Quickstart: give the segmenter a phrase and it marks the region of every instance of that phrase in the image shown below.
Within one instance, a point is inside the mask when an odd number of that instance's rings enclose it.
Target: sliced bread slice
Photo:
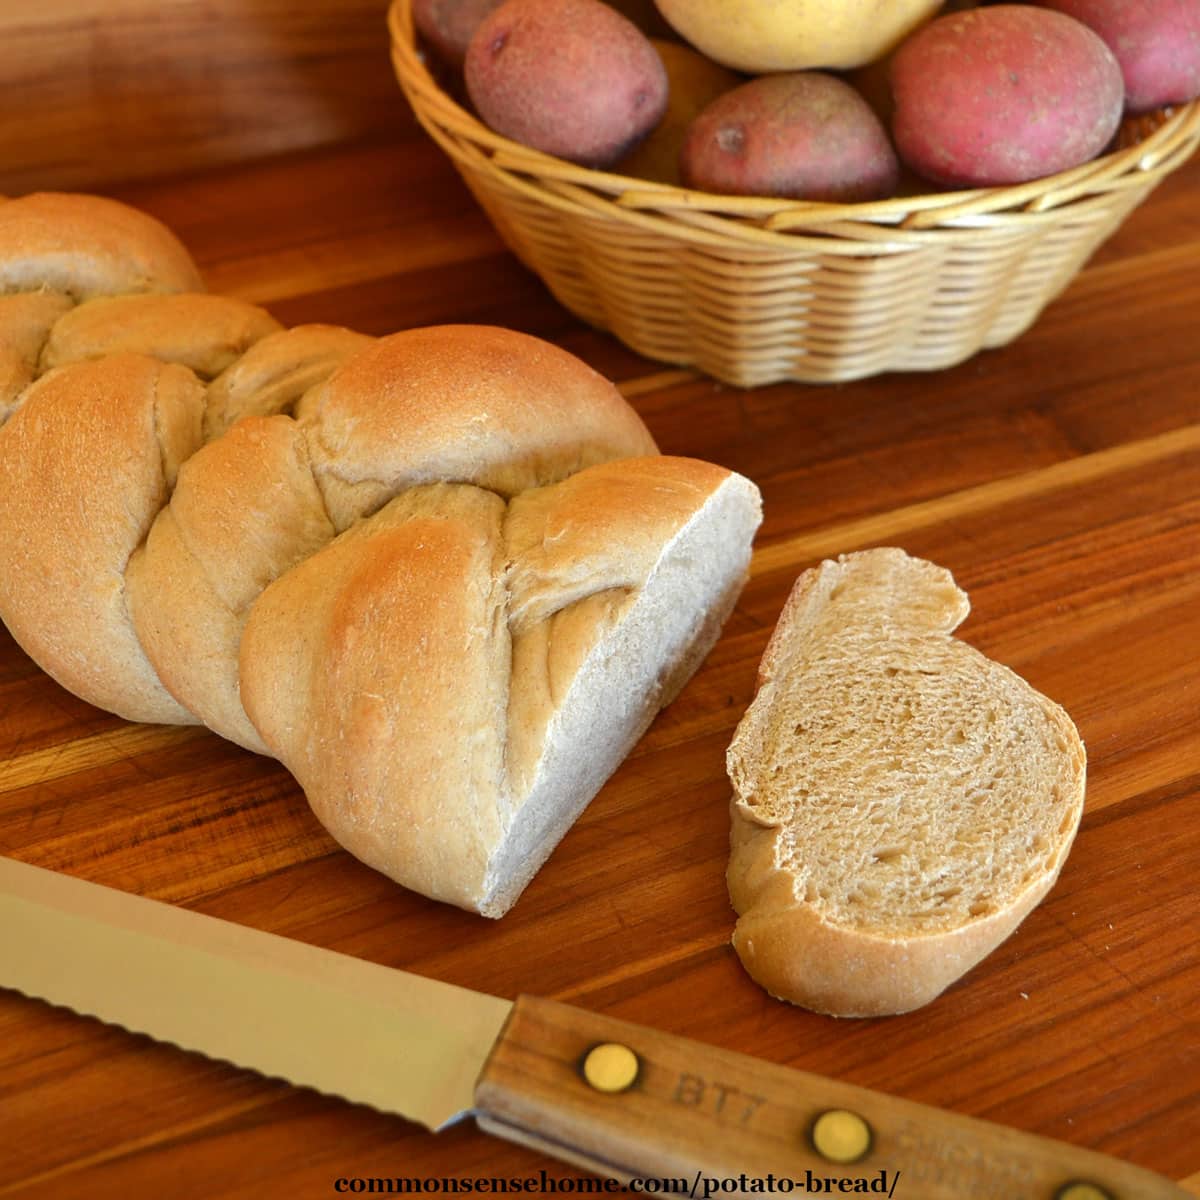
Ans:
[[[1085,784],[1085,749],[1068,714],[1011,671],[951,635],[970,607],[948,571],[897,549],[882,547],[827,561],[798,578],[760,665],[758,691],[729,748],[727,765],[734,792],[728,885],[738,918],[733,944],[748,973],[774,996],[830,1015],[875,1016],[904,1012],[928,1003],[1004,940],[1050,890],[1069,851],[1082,813]]]

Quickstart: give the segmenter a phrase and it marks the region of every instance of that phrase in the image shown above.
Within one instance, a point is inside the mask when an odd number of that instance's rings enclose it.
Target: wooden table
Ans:
[[[706,457],[748,474],[763,488],[766,514],[750,582],[714,653],[594,802],[510,915],[497,924],[409,895],[338,850],[309,813],[297,787],[280,767],[200,732],[127,725],[68,696],[0,638],[0,853],[372,960],[511,997],[523,990],[1110,1153],[1200,1186],[1200,210],[1200,160],[1167,181],[1019,342],[936,375],[889,376],[842,387],[777,386],[746,393],[638,357],[572,318],[507,254],[441,154],[408,122],[381,138],[108,189],[168,221],[196,254],[211,288],[265,304],[284,322],[335,321],[375,333],[442,321],[501,322],[560,342],[617,380],[667,452]],[[927,1009],[889,1020],[833,1021],[772,1001],[743,974],[729,944],[725,747],[751,693],[756,663],[793,578],[820,557],[874,544],[898,544],[950,567],[974,603],[962,635],[1062,703],[1076,719],[1091,754],[1083,828],[1054,892],[1005,945]],[[8,993],[0,993],[0,1196],[226,1200],[331,1196],[337,1178],[574,1175],[578,1173],[462,1126],[442,1135],[125,1034]]]

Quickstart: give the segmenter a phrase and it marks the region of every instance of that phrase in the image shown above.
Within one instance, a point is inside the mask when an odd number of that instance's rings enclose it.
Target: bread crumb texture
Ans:
[[[848,555],[804,573],[796,583],[760,666],[759,690],[729,749],[728,767],[734,793],[730,891],[740,918],[733,942],[750,974],[780,998],[844,1016],[903,1011],[929,1000],[1004,939],[1053,884],[1070,847],[1082,812],[1085,772],[1084,746],[1067,714],[1014,673],[951,635],[968,613],[968,601],[947,570],[886,547]]]

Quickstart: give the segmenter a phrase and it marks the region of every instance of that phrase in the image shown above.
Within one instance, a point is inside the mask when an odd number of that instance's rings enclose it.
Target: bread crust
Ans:
[[[32,656],[66,688],[129,719],[205,724],[249,749],[278,756],[296,774],[321,822],[353,853],[410,888],[497,917],[509,908],[559,838],[711,646],[741,587],[762,509],[752,483],[710,464],[661,457],[645,426],[612,384],[561,348],[510,330],[468,326],[422,328],[379,339],[324,325],[284,330],[261,308],[197,292],[200,279],[173,235],[144,215],[92,197],[38,196],[0,204],[0,331],[0,479],[0,614]]]
[[[556,481],[597,462],[658,452],[645,426],[610,382],[569,353],[536,338],[500,328],[449,325],[414,329],[384,337],[346,361],[326,382],[306,393],[295,414],[309,432],[310,454],[330,515],[339,531],[379,508],[400,489],[438,481],[471,483],[505,497]]]
[[[263,739],[300,782],[315,813],[339,843],[367,864],[427,896],[472,909],[480,903],[490,846],[498,839],[506,816],[503,761],[509,644],[503,620],[503,589],[497,566],[504,504],[496,495],[469,486],[438,484],[408,492],[273,583],[254,605],[240,644],[242,702]]]
[[[969,611],[967,599],[945,569],[886,548],[846,555],[804,573],[795,583],[761,661],[757,694],[730,744],[728,767],[733,789],[728,884],[737,919],[732,943],[748,973],[775,997],[835,1016],[879,1016],[905,1012],[930,1002],[1007,938],[1052,888],[1070,848],[1083,810],[1087,756],[1068,714],[1010,671],[950,636]],[[1038,772],[1021,778],[1023,811],[1037,817],[1024,844],[991,791],[997,784],[977,763],[1011,762],[1015,754],[1046,754]],[[902,725],[888,724],[884,685],[911,696]],[[839,670],[837,711],[832,714],[805,691],[830,688],[830,662]],[[880,848],[851,854],[845,840],[827,833],[840,822]],[[978,737],[968,715],[973,708],[986,709]],[[894,864],[920,855],[920,865],[901,870]],[[920,775],[943,771],[931,784]]]
[[[211,378],[238,360],[257,341],[282,328],[265,310],[240,300],[200,293],[184,293],[167,296],[134,294],[94,298],[64,314],[54,325],[41,355],[40,369],[44,371],[69,363],[126,352],[137,353],[186,366],[203,379]]]
[[[0,292],[35,292],[44,288],[68,295],[77,302],[93,297],[139,292],[203,292],[203,281],[188,252],[168,228],[148,214],[104,197],[64,193],[34,193],[0,203]]]
[[[270,585],[250,610],[239,653],[242,702],[267,746],[297,777],[326,828],[355,855],[408,888],[496,917],[506,912],[573,820],[711,645],[741,586],[750,549],[744,525],[757,525],[757,491],[737,475],[695,460],[656,457],[603,463],[511,502],[471,484],[434,484],[411,488]],[[660,659],[640,658],[650,677],[629,696],[619,688],[623,632],[639,620],[638,599],[681,537],[731,488],[740,528],[733,569],[727,567],[713,596],[690,600],[696,626],[682,628],[674,646],[659,635]],[[540,582],[543,607],[536,618],[518,604],[533,579]],[[564,581],[546,563],[546,555],[570,566]],[[575,722],[590,728],[590,741],[563,730]],[[633,545],[632,563],[613,551]],[[676,607],[688,604],[675,588]],[[603,534],[592,538],[593,517]]]
[[[309,323],[263,337],[225,369],[209,386],[205,415],[205,440],[212,441],[244,417],[291,413],[305,394],[326,379],[351,355],[369,346],[374,339],[343,327]]]
[[[837,925],[795,896],[795,877],[780,865],[779,830],[748,819],[735,802],[731,808],[731,857],[727,875],[733,907],[740,914],[731,941],[748,974],[773,997],[828,1015],[842,1017],[877,1017],[901,1014],[929,1004],[1010,936],[1053,886],[1059,872],[1042,874],[1005,910],[948,932],[914,937],[889,937]]]
[[[206,445],[184,463],[170,501],[156,516],[147,538],[131,558],[126,574],[130,611],[140,643],[159,677],[177,701],[214,731],[256,753],[271,753],[241,703],[238,656],[243,629],[251,608],[267,586],[325,546],[336,534],[313,477],[302,429],[286,415],[242,418],[222,437]]]
[[[0,432],[0,475],[6,490],[0,509],[0,540],[5,562],[0,574],[0,615],[21,647],[63,686],[89,702],[134,721],[196,723],[196,718],[172,698],[151,666],[135,634],[126,606],[124,570],[171,489],[179,464],[199,446],[204,389],[187,369],[138,355],[124,354],[59,368],[32,385],[22,406]]]
[[[178,485],[129,569],[132,609],[139,636],[159,676],[178,700],[213,729],[251,750],[267,754],[268,747],[245,714],[238,692],[238,644],[251,607],[265,587],[408,489],[445,478],[478,486],[525,482],[517,472],[537,468],[553,481],[586,460],[641,451],[654,443],[611,384],[571,356],[521,334],[459,326],[414,330],[375,340],[320,326],[267,335],[211,385],[224,413],[275,411],[270,417],[242,416],[183,465]],[[657,526],[650,520],[644,533],[653,540]]]
[[[0,296],[0,426],[5,422],[16,408],[25,390],[35,377],[42,348],[56,322],[72,308],[72,301],[64,293],[44,291]]]

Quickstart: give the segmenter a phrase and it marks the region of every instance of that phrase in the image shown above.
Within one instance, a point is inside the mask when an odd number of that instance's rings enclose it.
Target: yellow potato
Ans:
[[[852,68],[880,58],[941,6],[942,0],[655,0],[661,13],[677,32],[700,51],[727,66],[749,72],[789,71],[810,68]]]

